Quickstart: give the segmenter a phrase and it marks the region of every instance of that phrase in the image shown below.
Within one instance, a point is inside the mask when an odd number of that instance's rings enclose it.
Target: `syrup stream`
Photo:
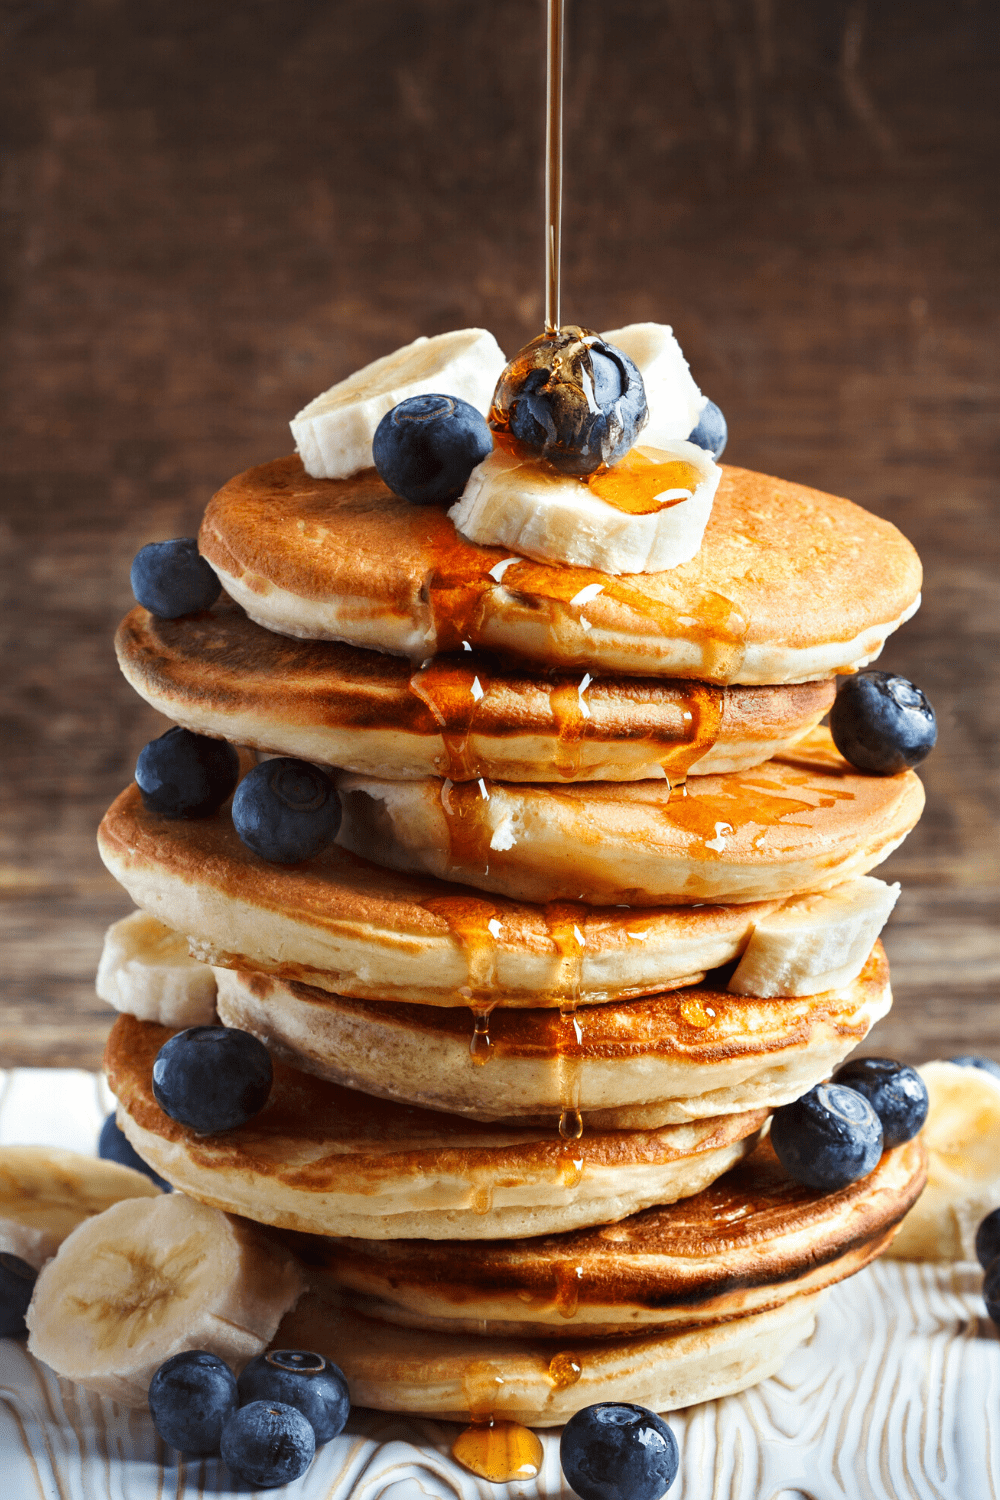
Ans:
[[[545,332],[555,333],[560,326],[560,282],[562,195],[562,134],[563,116],[562,93],[563,70],[564,16],[565,0],[547,0],[546,160],[545,188],[546,206],[546,277]]]

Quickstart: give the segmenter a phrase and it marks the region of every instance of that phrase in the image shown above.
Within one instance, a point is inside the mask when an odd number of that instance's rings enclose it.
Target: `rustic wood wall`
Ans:
[[[0,61],[6,146],[3,360],[4,750],[0,876],[7,943],[0,1062],[96,1062],[108,1020],[91,987],[103,926],[130,906],[103,872],[92,842],[99,817],[159,724],[116,677],[110,637],[129,601],[128,562],[144,541],[193,532],[207,495],[231,473],[290,449],[286,419],[330,382],[420,333],[485,324],[510,351],[541,326],[541,0],[70,0],[3,0]],[[898,1007],[879,1031],[885,1047],[911,1059],[969,1047],[1000,1054],[1000,1014],[986,1003],[998,973],[995,785],[998,531],[993,502],[997,383],[996,6],[974,0],[570,0],[564,315],[600,329],[647,317],[673,322],[699,381],[729,415],[732,460],[846,494],[898,523],[920,547],[928,570],[924,610],[888,646],[884,661],[923,684],[941,715],[941,746],[927,765],[928,813],[886,871],[907,884],[890,936]]]

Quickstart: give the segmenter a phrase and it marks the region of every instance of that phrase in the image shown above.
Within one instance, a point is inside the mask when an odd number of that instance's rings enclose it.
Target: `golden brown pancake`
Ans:
[[[311,479],[294,455],[249,471],[231,480],[209,503],[198,544],[228,592],[256,622],[285,635],[336,640],[406,656],[416,662],[469,645],[498,650],[552,667],[748,684],[800,682],[855,670],[878,655],[885,637],[918,607],[921,572],[916,552],[894,526],[843,499],[769,476],[726,467],[697,557],[667,572],[615,578],[587,569],[515,560],[504,572],[505,552],[465,541],[438,506],[412,506],[392,494],[371,469],[342,481]]]
[[[645,1131],[588,1131],[582,1139],[563,1140],[556,1129],[507,1128],[392,1103],[312,1077],[276,1061],[270,1098],[263,1111],[241,1128],[200,1136],[163,1113],[152,1093],[152,1069],[157,1053],[175,1031],[122,1015],[111,1030],[104,1059],[109,1083],[118,1100],[118,1123],[144,1160],[182,1191],[213,1206],[282,1228],[368,1238],[472,1239],[534,1235],[620,1219],[648,1205],[699,1192],[751,1149],[768,1111],[759,1110]]]
[[[174,620],[159,619],[138,606],[123,621],[115,638],[119,662],[128,682],[155,709],[195,732],[388,779],[410,779],[438,775],[461,781],[482,777],[514,781],[636,780],[730,771],[758,764],[810,731],[833,703],[834,683],[823,680],[785,687],[713,687],[700,683],[652,679],[526,674],[478,650],[435,659],[414,671],[401,658],[327,641],[291,640],[253,623],[239,606],[224,598],[212,610]]]
[[[569,900],[601,905],[762,901],[824,889],[873,869],[899,844],[918,820],[925,800],[921,783],[911,770],[890,778],[858,772],[836,751],[828,730],[817,728],[793,749],[749,771],[692,778],[680,796],[663,781],[561,784],[393,782],[344,773],[338,777],[345,815],[338,842],[356,853],[398,870],[431,874],[519,900],[542,902]]]
[[[350,999],[255,972],[217,969],[219,1018],[226,1024],[253,1033],[288,1064],[366,1093],[483,1120],[555,1124],[564,1108],[580,1109],[588,1128],[641,1128],[792,1102],[829,1075],[891,1006],[888,965],[879,942],[858,978],[840,990],[796,999],[752,999],[730,995],[718,974],[701,985],[648,998],[594,1006],[565,1017],[555,1010],[496,1009],[483,1026],[467,1009],[405,1005]]]

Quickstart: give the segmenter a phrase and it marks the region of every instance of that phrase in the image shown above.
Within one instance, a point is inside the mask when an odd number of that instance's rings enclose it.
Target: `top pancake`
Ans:
[[[877,656],[885,637],[918,607],[921,572],[916,552],[894,526],[846,501],[797,484],[726,467],[701,549],[694,559],[667,572],[614,578],[593,570],[517,560],[499,574],[505,550],[478,546],[463,539],[441,508],[411,505],[391,493],[372,469],[341,481],[312,479],[294,455],[248,471],[224,485],[208,505],[198,544],[228,592],[256,622],[285,635],[343,641],[421,660],[460,647],[463,642],[555,666],[581,666],[602,672],[695,678],[716,683],[762,684],[806,681],[856,669]]]

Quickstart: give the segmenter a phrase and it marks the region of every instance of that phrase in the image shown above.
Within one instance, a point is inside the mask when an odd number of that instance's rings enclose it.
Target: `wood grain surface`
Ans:
[[[140,745],[165,727],[118,678],[110,639],[129,602],[128,563],[145,541],[194,532],[206,497],[232,473],[291,449],[287,418],[338,377],[415,337],[475,323],[492,329],[509,352],[541,328],[541,0],[475,6],[460,0],[3,0],[0,62],[7,147],[3,351],[3,774],[0,780],[0,907],[6,932],[0,1064],[96,1064],[109,1020],[91,985],[104,926],[130,907],[100,866],[93,835],[103,809],[130,776]],[[700,384],[728,414],[731,460],[847,495],[901,526],[926,562],[925,607],[888,645],[882,663],[920,682],[939,711],[940,745],[926,765],[927,815],[882,872],[906,888],[888,935],[897,1005],[866,1046],[912,1060],[967,1049],[1000,1055],[996,768],[997,406],[996,6],[975,0],[569,0],[564,317],[601,329],[648,317],[673,323]]]

